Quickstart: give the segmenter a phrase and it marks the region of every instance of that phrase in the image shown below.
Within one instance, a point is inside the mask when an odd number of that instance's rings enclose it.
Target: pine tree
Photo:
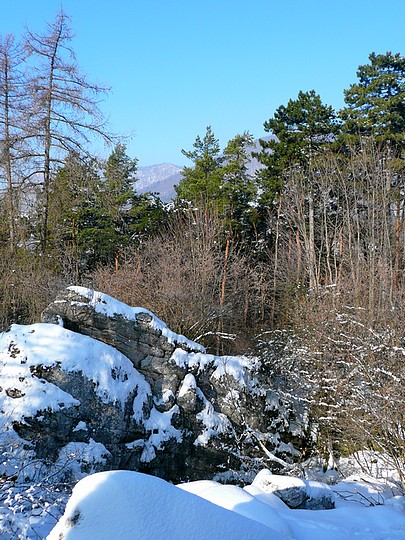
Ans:
[[[374,137],[378,140],[389,141],[396,146],[403,146],[405,139],[405,58],[398,53],[394,55],[390,52],[378,55],[373,52],[369,57],[370,63],[359,67],[357,73],[358,83],[351,85],[349,89],[344,91],[346,106],[339,114],[344,121],[344,130],[348,135]]]
[[[248,164],[251,158],[249,151],[254,145],[254,140],[252,135],[245,131],[242,135],[238,134],[232,139],[228,143],[223,152],[224,161],[221,171],[221,178],[220,189],[221,195],[219,208],[224,210],[231,218],[234,223],[233,226],[242,229],[248,228],[252,207],[250,203],[254,201],[256,196],[256,190],[252,179],[248,171]]]
[[[222,160],[220,153],[220,149],[219,142],[216,138],[210,126],[208,126],[204,137],[202,138],[198,135],[193,145],[194,150],[190,151],[181,150],[184,155],[193,162],[193,167],[184,167],[182,171],[182,179],[176,188],[176,192],[178,199],[192,202],[201,200],[202,199],[206,201],[217,199],[220,191],[220,177],[219,172],[221,168]]]
[[[403,200],[405,169],[404,161],[405,139],[405,57],[398,54],[387,53],[378,55],[373,52],[369,57],[370,63],[359,67],[357,73],[359,82],[350,86],[345,92],[345,100],[347,107],[340,111],[340,115],[344,121],[344,138],[350,142],[362,143],[362,152],[373,149],[376,142],[382,147],[389,185],[390,202],[386,206],[386,214],[393,230],[391,234],[391,241],[395,248],[395,253],[393,263],[395,278],[395,285],[398,289],[400,283],[401,267],[403,263],[403,233],[404,219]]]
[[[301,184],[303,199],[302,203],[306,208],[308,234],[305,235],[307,266],[310,288],[318,288],[316,266],[315,237],[314,175],[316,174],[316,160],[322,150],[333,142],[340,129],[333,108],[322,103],[320,96],[312,90],[308,92],[300,91],[296,100],[289,100],[287,106],[281,105],[276,111],[273,117],[264,123],[265,130],[273,134],[275,139],[261,142],[262,152],[257,156],[264,167],[259,174],[263,194],[261,202],[272,212],[274,208],[273,202],[281,196],[283,189],[285,171],[296,170],[302,179]],[[279,207],[277,223],[280,215],[280,205]]]

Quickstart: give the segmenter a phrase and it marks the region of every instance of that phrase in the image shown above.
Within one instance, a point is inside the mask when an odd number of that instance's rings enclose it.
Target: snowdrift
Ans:
[[[291,510],[274,495],[259,488],[260,481],[244,488],[222,485],[212,481],[199,481],[175,486],[160,479],[139,473],[124,471],[96,473],[84,479],[76,486],[64,514],[50,534],[47,540],[88,540],[93,538],[99,540],[131,540],[138,538],[145,540],[310,540],[348,540],[354,538],[361,540],[399,540],[405,538],[405,498],[395,498],[395,505],[404,507],[402,512],[388,505],[382,506],[365,507],[360,501],[348,503],[342,502],[340,508],[333,510],[312,511],[308,510]],[[295,478],[290,478],[290,485],[294,485]],[[285,485],[289,485],[286,477]]]

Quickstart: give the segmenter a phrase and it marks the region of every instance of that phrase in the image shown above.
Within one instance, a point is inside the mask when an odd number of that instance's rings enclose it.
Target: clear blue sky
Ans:
[[[356,81],[356,70],[359,65],[367,63],[369,54],[391,52],[405,54],[405,0],[114,0],[15,0],[2,7],[0,33],[20,35],[26,25],[34,32],[42,32],[61,6],[71,16],[75,35],[73,45],[79,65],[90,81],[110,85],[112,90],[102,107],[116,133],[132,134],[127,151],[131,157],[138,157],[140,166],[168,162],[181,165],[188,163],[180,149],[190,150],[197,134],[203,135],[210,124],[222,147],[236,134],[248,130],[257,138],[264,135],[263,123],[272,116],[278,106],[297,96],[299,90],[315,89],[325,103],[339,109],[343,104],[343,90]]]

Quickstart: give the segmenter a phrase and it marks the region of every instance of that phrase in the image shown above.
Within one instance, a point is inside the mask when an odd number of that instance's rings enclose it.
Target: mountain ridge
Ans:
[[[140,194],[150,192],[158,194],[163,202],[170,202],[176,195],[174,187],[179,184],[182,178],[182,171],[184,167],[169,163],[161,163],[148,166],[142,166],[138,168],[138,179],[135,184],[136,191]],[[262,166],[257,159],[251,155],[253,152],[260,151],[260,140],[270,140],[274,136],[267,136],[255,140],[255,145],[247,150],[250,155],[250,160],[247,165],[247,171],[249,175],[253,176]]]

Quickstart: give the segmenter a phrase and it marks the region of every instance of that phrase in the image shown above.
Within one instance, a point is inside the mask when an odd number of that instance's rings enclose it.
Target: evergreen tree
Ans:
[[[300,190],[302,198],[299,204],[302,208],[299,213],[305,212],[306,220],[305,235],[303,239],[305,243],[306,265],[310,287],[316,289],[318,284],[316,268],[315,209],[315,189],[316,161],[321,151],[335,140],[339,127],[333,108],[322,103],[320,96],[313,89],[309,92],[300,91],[296,100],[290,100],[286,106],[280,106],[271,119],[264,123],[265,130],[272,133],[276,138],[272,140],[262,142],[262,152],[257,156],[265,167],[259,172],[259,178],[263,191],[261,201],[272,213],[274,199],[281,197],[285,174],[288,170],[297,172],[300,177]],[[281,198],[280,200],[276,228],[277,232],[281,209]],[[276,232],[276,242],[275,249],[277,254],[277,241],[278,233]]]
[[[339,128],[333,108],[322,103],[320,96],[312,90],[308,92],[300,91],[296,100],[290,99],[286,106],[282,105],[276,110],[274,116],[263,124],[265,131],[273,134],[275,138],[268,141],[261,141],[262,150],[257,156],[259,160],[264,166],[259,175],[263,190],[263,201],[270,203],[280,194],[282,187],[282,171],[293,165],[298,165],[305,170],[309,170],[317,153],[327,144],[331,143],[338,132]]]
[[[124,145],[117,145],[107,160],[103,162],[74,153],[69,154],[64,165],[59,169],[51,186],[49,202],[49,230],[48,249],[54,248],[54,258],[64,270],[72,275],[79,282],[83,273],[91,271],[99,265],[113,263],[118,264],[119,254],[128,246],[137,241],[142,236],[151,234],[165,221],[165,212],[162,204],[158,198],[150,195],[137,195],[134,188],[137,160],[127,157]]]
[[[219,172],[221,168],[222,160],[220,153],[220,149],[219,142],[216,138],[210,126],[208,126],[204,137],[202,138],[198,135],[193,145],[194,150],[190,151],[181,150],[184,155],[193,162],[193,167],[184,167],[182,174],[183,177],[176,189],[177,196],[180,200],[193,201],[203,199],[208,201],[213,199],[217,199],[219,194],[221,178]]]
[[[344,138],[350,142],[362,142],[362,153],[375,150],[375,142],[381,145],[382,152],[376,160],[383,159],[386,170],[386,182],[389,177],[389,200],[386,200],[384,212],[391,232],[390,242],[394,247],[394,254],[392,262],[395,277],[394,282],[395,287],[399,289],[403,251],[404,205],[403,198],[405,171],[404,157],[405,143],[405,57],[389,52],[377,56],[374,52],[369,55],[370,64],[359,66],[357,73],[359,82],[350,86],[345,92],[345,101],[347,105],[340,113],[344,122]],[[375,211],[376,201],[384,198],[383,194],[384,190],[380,189],[375,195],[376,199],[368,207],[368,211]],[[360,181],[367,183],[367,175]]]
[[[100,165],[97,160],[71,152],[66,158],[64,165],[59,168],[52,183],[49,195],[49,230],[48,247],[59,269],[72,276],[75,281],[79,281],[82,273],[88,269],[89,261],[100,259],[99,253],[105,252],[105,244],[109,235],[106,221],[103,217],[104,213],[100,211]],[[105,236],[102,234],[101,225],[106,226]]]
[[[346,134],[353,136],[372,136],[380,140],[393,142],[395,146],[403,146],[405,139],[405,58],[398,53],[394,55],[389,52],[377,56],[374,52],[369,55],[370,64],[359,66],[357,73],[358,83],[351,85],[349,89],[344,91],[346,106],[339,114],[344,121],[344,130]]]
[[[101,184],[102,195],[101,199],[102,205],[107,211],[110,219],[114,224],[114,228],[116,235],[116,253],[134,241],[146,235],[150,235],[163,224],[166,218],[164,207],[158,196],[151,194],[137,194],[135,189],[138,159],[129,157],[126,153],[126,146],[118,144],[105,163],[103,180]]]
[[[223,153],[224,161],[221,171],[221,175],[219,207],[225,211],[233,222],[233,226],[246,232],[252,222],[252,207],[250,203],[256,198],[256,190],[247,166],[251,158],[249,151],[254,145],[254,139],[250,133],[244,132],[242,135],[238,134],[230,140],[225,148]]]
[[[119,143],[114,149],[105,163],[104,172],[104,179],[102,185],[102,189],[104,193],[104,200],[107,210],[114,221],[124,227],[124,216],[129,204],[133,201],[136,196],[134,186],[136,180],[137,164],[138,159],[131,159],[126,153],[126,147]]]

